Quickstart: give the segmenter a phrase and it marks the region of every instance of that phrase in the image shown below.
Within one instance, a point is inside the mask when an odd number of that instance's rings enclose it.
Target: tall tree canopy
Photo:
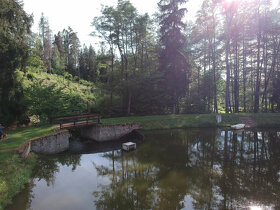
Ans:
[[[172,111],[174,115],[179,102],[179,98],[185,94],[188,80],[187,79],[187,73],[189,70],[187,61],[186,56],[184,50],[186,42],[186,36],[182,33],[186,27],[186,25],[182,20],[186,12],[186,8],[180,8],[180,4],[181,5],[187,1],[185,0],[162,0],[158,3],[160,10],[160,39],[162,44],[162,48],[160,54],[159,65],[160,71],[162,71],[164,75],[164,81],[162,87],[167,97],[169,97],[169,103],[172,104]]]
[[[2,119],[6,122],[10,122],[21,115],[23,107],[19,105],[22,98],[22,91],[21,84],[17,80],[15,74],[15,70],[18,68],[24,69],[25,67],[28,56],[28,34],[30,34],[30,29],[32,21],[32,17],[27,14],[23,9],[23,4],[16,0],[1,0],[0,3],[0,119]]]

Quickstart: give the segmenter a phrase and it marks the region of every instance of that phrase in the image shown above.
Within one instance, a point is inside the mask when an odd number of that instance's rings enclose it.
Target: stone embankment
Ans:
[[[22,157],[27,157],[30,152],[34,152],[38,154],[54,154],[59,153],[65,151],[69,149],[69,130],[63,130],[57,132],[33,139],[32,139],[20,146],[18,150]],[[80,128],[81,132],[81,137],[101,142],[119,139],[135,130],[140,129],[140,125],[136,123],[130,124],[105,125],[100,124],[98,125],[84,127]]]
[[[101,124],[93,126],[82,127],[81,130],[81,137],[97,141],[101,142],[119,139],[120,138],[130,133],[134,130],[140,129],[140,125],[137,123],[132,123],[128,124],[123,124],[107,125],[103,125]]]
[[[40,154],[54,154],[62,152],[68,150],[69,146],[69,132],[66,130],[62,130],[51,134],[36,138],[32,139],[20,146],[18,150],[22,157],[27,157],[30,152],[34,152]]]

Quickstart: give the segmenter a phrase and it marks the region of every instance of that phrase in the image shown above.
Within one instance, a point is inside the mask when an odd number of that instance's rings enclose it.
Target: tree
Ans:
[[[156,68],[152,69],[151,66],[156,66],[157,60],[154,55],[154,50],[155,44],[150,39],[154,38],[148,28],[151,21],[147,14],[139,15],[135,7],[128,1],[119,0],[116,7],[104,7],[101,11],[102,15],[93,19],[92,25],[96,30],[91,34],[103,39],[106,42],[102,42],[104,45],[109,47],[108,53],[104,51],[100,54],[104,54],[106,58],[106,73],[107,71],[106,79],[107,85],[102,88],[110,93],[110,105],[113,101],[113,92],[118,95],[120,95],[121,107],[121,112],[129,115],[133,107],[134,102],[136,102],[136,94],[138,86],[147,71],[155,70]],[[140,76],[138,75],[143,73],[143,77]],[[104,76],[102,78],[104,85]]]
[[[17,80],[15,73],[16,69],[20,68],[24,70],[26,63],[28,59],[28,40],[30,33],[30,29],[32,21],[32,17],[27,14],[23,9],[23,4],[16,0],[1,0],[0,3],[0,65],[0,119],[6,123],[10,123],[17,119],[21,120],[20,119],[24,113],[25,106],[22,103],[23,94],[21,84]]]
[[[178,108],[179,98],[185,94],[186,89],[188,81],[189,69],[187,61],[185,54],[184,49],[186,42],[186,38],[183,31],[187,25],[182,22],[186,9],[179,6],[186,2],[186,0],[162,0],[159,2],[160,14],[159,18],[160,20],[160,39],[162,44],[162,48],[160,53],[159,66],[160,64],[159,70],[163,72],[164,76],[164,81],[162,85],[164,89],[169,101],[170,105],[172,105],[172,113],[175,114],[176,112],[176,108]]]
[[[79,52],[80,42],[78,38],[77,33],[73,31],[71,27],[68,27],[68,29],[64,29],[62,32],[63,39],[63,43],[65,55],[65,59],[66,71],[73,75],[74,76],[80,76],[78,65]]]
[[[63,38],[60,31],[58,34],[54,36],[54,40],[52,50],[53,51],[52,56],[52,66],[54,73],[61,74],[62,76],[66,69],[65,58],[65,53],[63,43]]]
[[[50,27],[48,21],[48,19],[44,17],[44,15],[42,12],[39,24],[39,34],[42,40],[43,52],[43,56],[42,58],[47,68],[48,73],[51,73],[51,67],[52,49],[52,42],[51,38],[52,38]]]

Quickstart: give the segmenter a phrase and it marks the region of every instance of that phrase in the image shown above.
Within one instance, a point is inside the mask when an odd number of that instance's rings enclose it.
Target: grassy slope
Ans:
[[[34,80],[35,81],[40,81],[40,84],[45,87],[55,85],[55,88],[60,89],[58,88],[62,88],[62,92],[70,94],[73,94],[78,95],[86,101],[89,101],[89,103],[94,103],[95,99],[95,93],[97,92],[97,88],[90,82],[84,80],[80,80],[80,82],[71,81],[66,79],[62,76],[53,74],[48,74],[43,72],[39,73],[29,72],[34,76],[33,80],[27,78],[27,76],[23,76],[23,72],[17,72],[22,75],[21,76],[23,79],[23,87],[25,88],[32,84]]]
[[[233,124],[241,123],[240,117],[251,117],[256,123],[257,127],[280,127],[280,114],[269,113],[253,114],[241,113],[243,114],[222,114],[222,123],[218,125],[216,122],[216,114],[202,114],[198,115],[194,114],[186,115],[171,115],[151,116],[129,117],[114,118],[102,119],[102,123],[106,124],[125,123],[130,123],[134,122],[139,123],[144,130],[159,129],[177,128],[188,127],[218,127],[229,126]]]

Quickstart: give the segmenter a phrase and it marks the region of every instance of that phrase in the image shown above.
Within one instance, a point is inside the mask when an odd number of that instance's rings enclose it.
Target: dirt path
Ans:
[[[256,124],[254,120],[250,117],[240,117],[240,120],[242,124],[245,124],[245,127],[248,128],[256,127]]]

